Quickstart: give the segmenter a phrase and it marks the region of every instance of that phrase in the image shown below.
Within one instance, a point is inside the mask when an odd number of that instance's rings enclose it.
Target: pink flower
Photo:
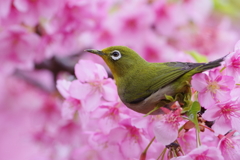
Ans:
[[[46,19],[50,19],[57,11],[59,8],[59,6],[63,4],[63,0],[54,0],[50,1],[46,0],[33,0],[35,1],[27,0],[14,0],[13,4],[16,9],[17,7],[17,9],[22,16],[22,21],[26,24],[32,26],[36,25],[39,21],[42,18]]]
[[[191,82],[194,89],[195,89],[199,92],[198,97],[200,103],[203,107],[208,108],[217,102],[223,102],[228,100],[232,97],[230,95],[231,89],[233,89],[235,85],[235,83],[233,79],[233,77],[223,75],[222,76],[218,70],[213,70],[215,71],[210,71],[208,76],[206,73],[202,73],[194,75]]]
[[[231,131],[233,132],[230,132],[226,135],[225,136],[221,135],[217,136],[220,138],[219,145],[220,146],[218,146],[221,151],[224,158],[224,159],[229,160],[239,160],[240,158],[240,137],[239,135],[235,136],[232,135],[236,132],[235,131]]]
[[[72,120],[74,118],[74,114],[80,109],[81,105],[80,101],[77,99],[71,98],[73,97],[68,97],[64,102],[61,109],[61,115],[63,119],[68,120]]]
[[[157,122],[156,123],[154,129],[154,133],[156,137],[157,140],[161,143],[165,145],[168,145],[176,140],[178,136],[178,130],[179,122],[183,121],[180,115],[180,110],[176,110],[175,112],[171,112],[165,115],[163,119]]]
[[[70,96],[69,90],[71,83],[70,81],[67,81],[63,79],[64,80],[57,80],[57,88],[60,93],[65,99],[65,100],[62,106],[61,111],[62,118],[66,119],[67,120],[73,119],[74,113],[79,109],[81,105],[80,100],[73,98]]]
[[[120,31],[125,31],[120,33],[123,34],[130,34],[136,36],[140,35],[138,33],[143,31],[147,31],[151,28],[149,27],[154,21],[154,14],[151,9],[151,8],[147,6],[142,4],[144,2],[138,1],[129,1],[131,2],[122,5],[118,13],[116,13],[117,15],[116,20],[119,21],[117,26],[115,27],[120,27],[119,30]],[[136,9],[135,12],[132,12],[133,9]]]
[[[107,101],[112,102],[112,101],[116,101],[118,96],[117,97],[116,86],[113,80],[108,78],[107,80],[107,73],[104,68],[100,65],[86,60],[81,60],[76,64],[75,69],[75,73],[78,80],[74,80],[70,86],[69,90],[70,96],[79,100],[81,100],[82,104],[82,105],[87,111],[91,111],[95,110],[98,106],[100,106],[101,102]]]
[[[63,79],[61,80],[57,80],[57,82],[56,86],[61,95],[65,98],[66,98],[70,97],[69,90],[71,83],[72,82]]]
[[[122,109],[123,109],[127,106],[123,106],[120,102],[115,103],[107,105],[102,106],[97,109],[92,113],[91,112],[91,117],[97,119],[98,121],[98,125],[102,132],[105,133],[109,133],[113,128],[118,127],[119,127],[119,123],[123,120],[127,118],[130,118],[130,116],[124,113]]]
[[[153,24],[154,20],[154,16],[155,16],[151,9],[148,5],[143,5],[144,1],[130,1],[127,3],[123,3],[119,6],[119,10],[113,14],[112,15],[112,16],[108,18],[104,24],[104,29],[106,28],[107,32],[105,31],[104,39],[110,41],[110,44],[119,45],[124,45],[131,46],[133,49],[137,47],[136,43],[130,38],[128,37],[134,37],[134,39],[138,39],[138,43],[142,43],[140,42],[146,37],[145,34],[149,33],[150,30],[151,32],[151,25]],[[113,35],[113,41],[111,41],[112,38],[112,33]],[[115,27],[110,27],[114,24]]]
[[[172,158],[171,160],[224,160],[223,156],[221,154],[220,150],[216,149],[218,148],[212,147],[208,147],[204,145],[201,146],[197,148],[196,148],[186,155],[185,156],[181,156],[176,158]]]
[[[240,94],[240,88],[238,87],[234,88],[231,92],[231,100],[234,101],[239,101],[240,99],[239,92]]]
[[[128,158],[139,158],[140,155],[147,145],[149,141],[146,136],[144,130],[141,128],[136,127],[132,125],[131,120],[130,118],[122,121],[120,126],[111,130],[109,134],[109,139],[112,143],[116,143],[119,144],[121,152],[124,155],[125,159]]]
[[[234,129],[235,129],[240,132],[240,104],[236,102],[232,101],[229,102],[213,105],[211,108],[207,109],[203,115],[202,114],[203,118],[209,121],[215,121],[212,127],[213,128],[215,132],[222,134],[226,134],[229,130]]]
[[[40,38],[35,34],[30,32],[21,26],[13,26],[15,27],[10,27],[6,30],[2,32],[0,32],[0,48],[1,52],[0,57],[0,62],[1,64],[0,69],[1,73],[6,73],[8,74],[13,72],[16,68],[23,69],[32,69],[35,57],[35,56],[38,52],[38,47],[40,40]]]
[[[226,70],[226,74],[230,76],[233,76],[235,80],[237,83],[240,82],[240,49],[238,49],[228,55],[226,58],[225,63]]]
[[[181,147],[185,154],[187,154],[192,151],[192,150],[196,148],[197,144],[196,135],[196,131],[193,127],[193,129],[191,129],[186,132],[183,129],[179,134],[179,138],[177,139]],[[200,133],[200,138],[202,145],[205,145],[209,147],[216,147],[217,145],[217,138],[212,131],[210,131],[207,129],[205,129],[205,131]]]
[[[112,139],[108,137],[112,136],[111,135],[107,135],[100,132],[95,132],[94,134],[90,135],[88,142],[89,141],[88,145],[89,144],[96,152],[97,150],[97,155],[102,158],[98,158],[98,159],[105,160],[110,160],[114,159],[119,160],[125,159],[123,154],[120,150],[121,146],[120,145],[116,143],[112,143]],[[118,141],[121,141],[121,139],[118,139]],[[87,159],[89,159],[88,157]],[[84,153],[83,154],[84,156]]]

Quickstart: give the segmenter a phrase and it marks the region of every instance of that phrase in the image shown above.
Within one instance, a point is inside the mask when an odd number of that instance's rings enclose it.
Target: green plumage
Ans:
[[[87,51],[100,55],[104,60],[107,64],[111,70],[117,85],[118,89],[118,93],[121,99],[125,105],[134,110],[141,113],[147,113],[153,109],[157,106],[161,107],[169,101],[165,99],[165,94],[174,97],[178,94],[187,94],[190,89],[189,82],[191,78],[194,74],[199,73],[212,68],[217,67],[221,65],[220,63],[224,58],[219,59],[208,63],[188,63],[178,62],[156,63],[150,63],[141,58],[137,53],[130,49],[126,47],[122,46],[112,46],[114,47],[109,47],[101,51],[97,50],[87,50]],[[178,100],[183,102],[183,99],[178,99]],[[121,55],[117,57],[118,53]]]

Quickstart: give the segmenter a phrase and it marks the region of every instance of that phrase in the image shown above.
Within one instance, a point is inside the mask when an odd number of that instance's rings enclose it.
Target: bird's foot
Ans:
[[[178,93],[174,96],[170,96],[165,94],[165,97],[168,102],[167,103],[179,101],[181,98],[182,100],[184,96],[183,93]]]

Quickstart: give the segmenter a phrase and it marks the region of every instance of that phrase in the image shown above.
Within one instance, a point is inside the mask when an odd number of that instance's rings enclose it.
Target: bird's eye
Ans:
[[[118,50],[114,50],[111,54],[111,58],[114,60],[117,60],[121,58],[121,54]]]

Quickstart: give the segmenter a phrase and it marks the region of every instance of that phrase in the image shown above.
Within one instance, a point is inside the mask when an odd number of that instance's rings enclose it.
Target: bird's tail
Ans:
[[[225,56],[219,59],[206,63],[205,63],[197,68],[198,71],[199,69],[199,72],[202,72],[213,68],[221,66],[221,62],[225,60],[224,59],[229,55],[225,55]]]

